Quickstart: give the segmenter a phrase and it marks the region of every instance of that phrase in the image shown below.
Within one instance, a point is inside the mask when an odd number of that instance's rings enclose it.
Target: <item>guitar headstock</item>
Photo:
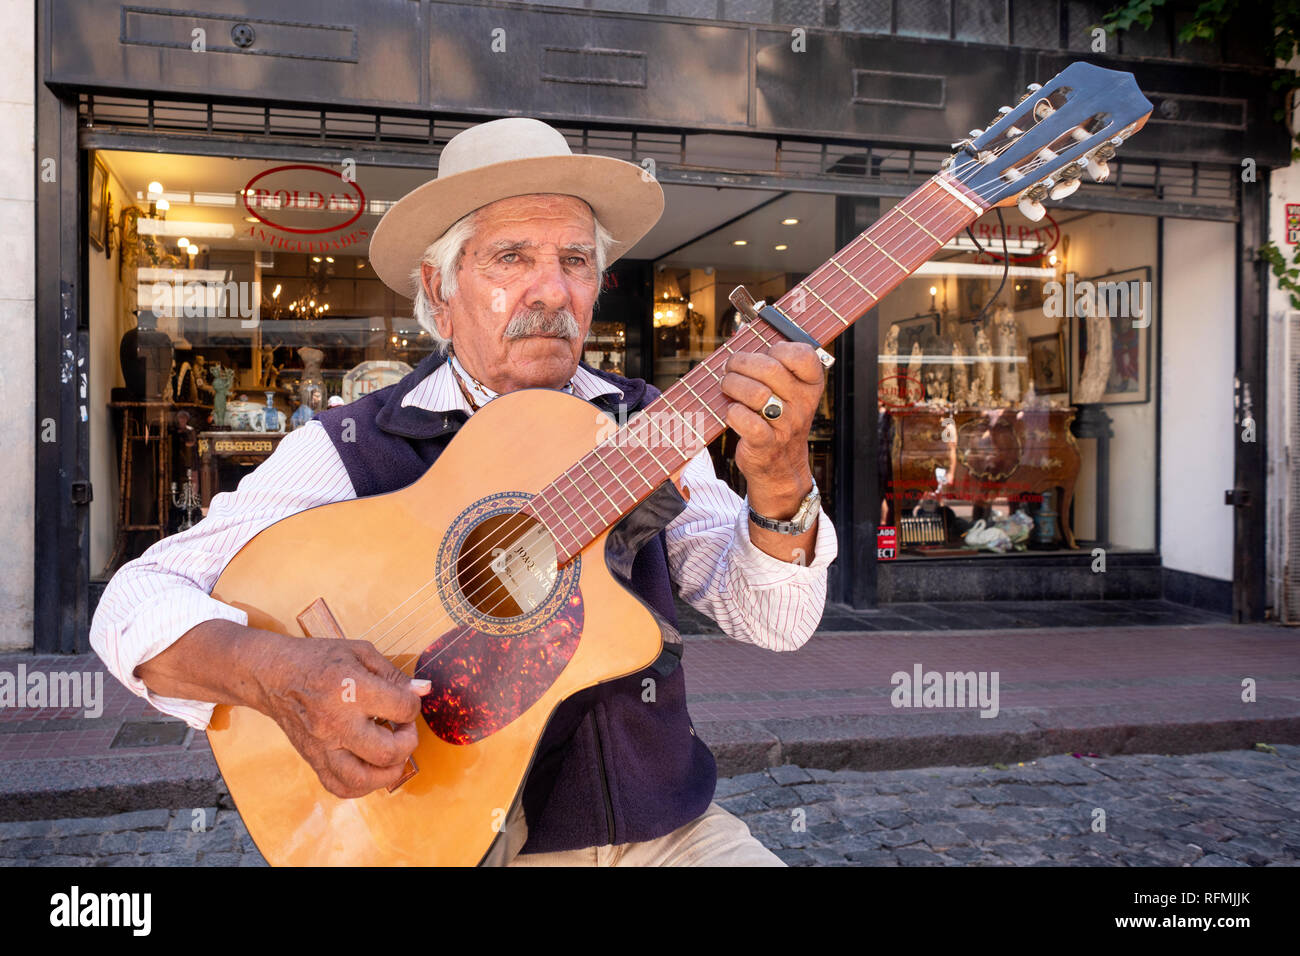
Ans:
[[[1107,161],[1115,155],[1116,148],[1145,124],[1153,106],[1142,94],[1132,74],[1077,61],[1044,85],[1032,84],[1015,107],[1002,107],[996,120],[985,130],[971,130],[970,138],[954,144],[955,153],[943,166],[987,207],[1016,204],[1026,217],[1037,222],[1045,214],[1044,199],[1064,199],[1078,189],[1085,171],[1097,182],[1109,177]]]

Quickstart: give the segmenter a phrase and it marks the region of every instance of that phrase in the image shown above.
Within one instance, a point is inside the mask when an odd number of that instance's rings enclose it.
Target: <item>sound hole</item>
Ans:
[[[498,619],[512,618],[531,612],[544,602],[554,589],[557,576],[557,557],[554,543],[544,526],[530,517],[517,513],[490,515],[472,528],[466,536],[456,559],[456,577],[462,596],[476,611],[486,617]]]

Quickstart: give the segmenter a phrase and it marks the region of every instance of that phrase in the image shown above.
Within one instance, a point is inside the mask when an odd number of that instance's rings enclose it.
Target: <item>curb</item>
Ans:
[[[982,720],[972,712],[699,722],[695,728],[716,756],[719,776],[727,777],[790,764],[827,770],[883,771],[941,766],[983,766],[1080,751],[1109,755],[1148,753],[1180,754],[1253,748],[1257,742],[1300,744],[1300,711],[1293,706],[1258,704],[1257,717],[1241,719],[1240,708],[1225,704],[1220,713],[1187,718],[1169,714],[1169,705],[1126,709],[1125,720],[1117,720],[1112,708],[1075,708],[1048,712],[1034,709],[1006,710],[994,721]],[[105,816],[137,810],[192,807],[234,807],[210,753],[183,754],[96,758],[54,758],[0,762],[0,821]]]
[[[719,776],[732,776],[790,764],[827,770],[885,771],[940,766],[984,766],[998,762],[1007,764],[1061,753],[1092,752],[1108,756],[1144,753],[1177,754],[1249,749],[1259,742],[1300,744],[1300,710],[1279,705],[1251,719],[1242,719],[1239,712],[1185,718],[1162,713],[1147,720],[1127,707],[1122,720],[1109,708],[1080,708],[1053,712],[1050,725],[1042,711],[1005,711],[997,721],[984,721],[972,713],[848,716],[801,719],[701,722],[695,726],[717,759]]]

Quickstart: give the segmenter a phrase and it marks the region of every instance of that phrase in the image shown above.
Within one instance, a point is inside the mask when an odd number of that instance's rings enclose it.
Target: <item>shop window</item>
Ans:
[[[87,157],[95,174],[89,211],[90,334],[92,347],[91,455],[94,487],[118,492],[97,494],[92,505],[92,563],[109,571],[156,540],[200,519],[214,493],[234,488],[240,478],[268,456],[285,434],[333,403],[347,402],[399,379],[433,349],[433,340],[412,317],[412,303],[383,286],[367,263],[368,237],[391,200],[428,178],[421,170],[362,169],[357,182],[331,166],[113,151]]]
[[[1047,552],[1155,550],[1155,374],[1156,306],[1154,295],[1157,220],[1147,217],[1056,211],[1036,225],[1011,212],[1004,213],[1008,260],[1003,261],[1003,231],[995,214],[985,215],[972,229],[977,245],[963,233],[878,306],[880,521],[895,530],[901,559]]]

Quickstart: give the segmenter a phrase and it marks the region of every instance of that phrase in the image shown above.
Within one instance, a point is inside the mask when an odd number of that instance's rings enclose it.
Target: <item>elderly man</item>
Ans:
[[[615,159],[572,155],[560,133],[533,119],[506,119],[471,127],[447,143],[437,176],[391,208],[372,239],[370,261],[385,283],[416,300],[416,315],[439,347],[400,383],[324,414],[286,437],[272,456],[232,492],[214,497],[208,516],[191,530],[165,539],[115,574],[95,614],[90,641],[117,678],[162,711],[205,729],[215,703],[253,707],[272,717],[332,794],[354,798],[396,782],[417,741],[415,726],[429,682],[411,680],[366,642],[305,640],[247,627],[247,614],[209,596],[225,564],[253,535],[279,519],[313,506],[394,490],[418,478],[469,416],[500,394],[536,387],[565,390],[610,413],[639,411],[658,394],[649,385],[583,366],[580,359],[605,267],[649,230],[662,212],[662,190],[641,168]],[[796,649],[809,638],[824,609],[826,568],[837,548],[830,522],[818,520],[817,492],[809,470],[807,436],[823,384],[821,365],[807,345],[779,343],[765,353],[732,356],[721,388],[731,400],[725,421],[740,437],[735,460],[748,481],[748,504],[716,478],[706,451],[691,459],[678,480],[683,510],[637,556],[631,584],[641,597],[672,622],[671,578],[685,601],[714,617],[729,636],[775,650]],[[640,705],[642,673],[601,685],[564,703],[551,720],[521,795],[528,837],[514,864],[781,864],[738,820],[712,802],[717,768],[686,714],[683,668],[668,655],[650,671],[660,679],[656,707]],[[339,699],[340,680],[361,673],[354,704]]]

